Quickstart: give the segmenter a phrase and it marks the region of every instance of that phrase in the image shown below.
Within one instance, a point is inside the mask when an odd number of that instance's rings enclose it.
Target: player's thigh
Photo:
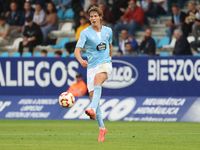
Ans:
[[[96,72],[95,70],[97,69],[93,68],[92,69],[88,69],[87,72],[87,85],[88,91],[89,93],[94,90],[94,79]]]
[[[94,80],[94,86],[101,86],[106,79],[108,78],[107,73],[108,72],[101,72],[97,74],[96,73]]]
[[[90,91],[92,92],[89,92],[89,95],[92,102],[93,96],[94,91]]]

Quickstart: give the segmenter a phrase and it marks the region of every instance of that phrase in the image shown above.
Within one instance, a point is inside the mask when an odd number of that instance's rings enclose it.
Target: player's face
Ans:
[[[150,36],[151,38],[151,30],[147,29],[145,32],[145,36],[149,38]]]
[[[11,3],[10,5],[10,9],[13,11],[15,11],[17,9],[17,5],[15,3]]]
[[[180,10],[176,7],[172,7],[172,10],[173,14],[178,15],[179,11]]]
[[[96,27],[96,26],[100,25],[100,20],[103,18],[100,16],[99,15],[97,12],[92,11],[91,13],[90,11],[90,18],[89,19],[91,23],[91,25]]]

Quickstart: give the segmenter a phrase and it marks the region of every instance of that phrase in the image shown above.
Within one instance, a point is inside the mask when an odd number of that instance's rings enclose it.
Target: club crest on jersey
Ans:
[[[106,33],[105,35],[108,40],[108,34]]]

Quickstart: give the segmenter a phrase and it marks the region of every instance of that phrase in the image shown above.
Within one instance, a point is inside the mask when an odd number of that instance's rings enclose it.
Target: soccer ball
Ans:
[[[73,106],[75,102],[75,98],[74,97],[71,93],[67,92],[63,92],[59,97],[59,102],[60,106],[62,106],[64,108],[69,108]]]

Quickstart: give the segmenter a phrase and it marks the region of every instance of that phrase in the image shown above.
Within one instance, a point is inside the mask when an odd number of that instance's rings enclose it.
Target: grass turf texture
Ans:
[[[104,122],[108,130],[105,141],[102,144],[97,141],[99,132],[97,124],[95,121],[68,121],[46,120],[0,120],[0,150],[47,150],[59,150],[63,149],[82,150],[89,149],[98,150],[120,150],[135,149],[139,150],[160,149],[168,149],[195,150],[200,149],[200,123],[185,123],[177,122],[173,123],[163,122]]]

